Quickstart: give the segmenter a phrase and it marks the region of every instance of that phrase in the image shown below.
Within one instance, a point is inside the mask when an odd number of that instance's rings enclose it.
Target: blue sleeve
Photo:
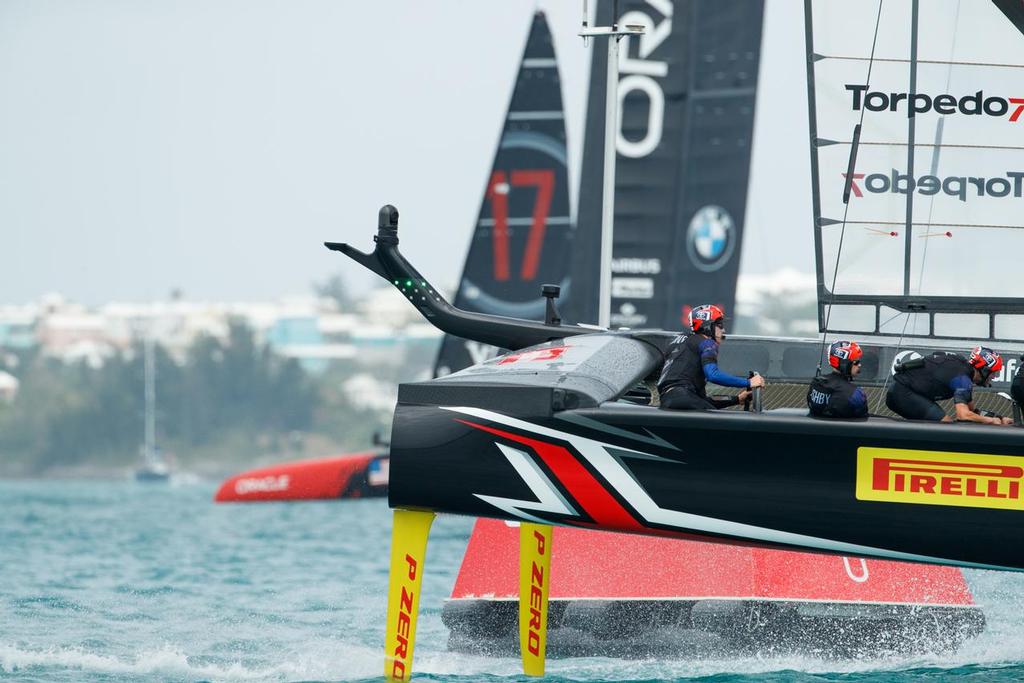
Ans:
[[[721,386],[743,388],[749,388],[749,383],[747,379],[733,376],[721,370],[717,365],[718,343],[714,340],[709,338],[702,341],[699,346],[699,350],[705,377],[708,381]]]
[[[853,393],[849,401],[850,405],[857,417],[865,417],[868,413],[866,393],[858,386]]]
[[[973,381],[966,375],[958,375],[951,380],[949,384],[954,393],[953,396],[954,403],[962,403],[966,404],[971,402],[973,398]]]
[[[703,367],[705,378],[712,383],[728,387],[745,388],[749,388],[749,380],[745,378],[736,377],[722,371],[718,366],[716,362],[705,362]]]

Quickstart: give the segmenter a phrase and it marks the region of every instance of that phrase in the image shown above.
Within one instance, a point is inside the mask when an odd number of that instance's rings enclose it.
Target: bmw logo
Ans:
[[[717,271],[729,260],[735,245],[735,225],[727,211],[720,206],[708,205],[697,211],[690,222],[687,233],[687,250],[691,260],[698,269],[705,272]]]

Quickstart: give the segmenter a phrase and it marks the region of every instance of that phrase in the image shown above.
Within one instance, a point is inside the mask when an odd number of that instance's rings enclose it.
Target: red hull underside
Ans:
[[[970,606],[974,601],[960,570],[956,568],[783,551],[555,527],[552,545],[550,599],[736,599],[879,603],[903,605]],[[474,529],[452,593],[452,599],[515,599],[518,594],[518,529],[498,520],[479,519]]]
[[[230,477],[222,483],[215,496],[215,502],[252,502],[285,501],[350,498],[387,495],[388,458],[380,452],[372,452],[353,454],[286,463],[252,470]]]

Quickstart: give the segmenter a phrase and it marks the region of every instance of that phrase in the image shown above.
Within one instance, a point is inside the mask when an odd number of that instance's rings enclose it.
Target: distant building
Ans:
[[[35,328],[38,317],[38,309],[34,306],[29,305],[25,306],[8,306],[0,307],[0,348],[15,349],[26,349],[34,347],[37,343]]]
[[[328,342],[321,330],[320,317],[315,314],[302,317],[281,317],[266,331],[265,340],[272,350],[283,356],[296,359],[307,370],[313,372],[322,372],[332,360],[356,358],[357,350],[353,345],[348,343]]]
[[[384,412],[389,412],[393,410],[397,401],[397,386],[380,380],[367,373],[361,373],[352,376],[343,382],[342,386],[346,396],[356,407]]]
[[[226,342],[233,322],[240,321],[253,331],[255,344],[266,345],[277,354],[298,360],[307,371],[323,371],[332,361],[345,360],[370,368],[379,364],[397,365],[403,363],[410,347],[428,349],[436,345],[441,333],[423,321],[418,311],[396,290],[386,287],[370,291],[358,300],[353,310],[339,311],[336,300],[313,296],[290,297],[271,302],[193,302],[178,297],[171,300],[141,303],[113,302],[93,309],[67,300],[59,294],[48,294],[39,301],[25,306],[0,307],[0,348],[21,349],[39,347],[44,354],[70,362],[84,362],[97,367],[116,354],[130,352],[144,337],[150,336],[178,362],[184,362],[189,348],[203,335]]]
[[[42,316],[36,327],[36,336],[45,353],[68,362],[85,362],[93,367],[102,366],[106,358],[118,353],[119,349],[110,336],[103,316],[89,311],[80,305],[67,304]]]

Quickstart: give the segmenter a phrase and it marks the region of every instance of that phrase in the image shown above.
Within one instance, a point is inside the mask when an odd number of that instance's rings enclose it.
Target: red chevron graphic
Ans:
[[[527,446],[536,452],[597,525],[624,530],[649,530],[646,526],[637,521],[579,461],[564,447],[537,440],[456,418],[461,423]]]

